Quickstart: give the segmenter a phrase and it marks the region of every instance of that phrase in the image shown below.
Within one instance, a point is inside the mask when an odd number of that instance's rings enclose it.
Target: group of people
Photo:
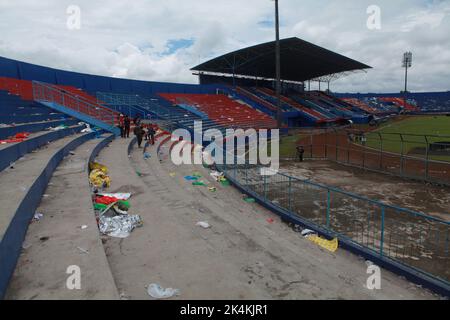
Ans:
[[[367,138],[364,133],[348,133],[348,137],[351,142],[358,142],[365,146],[367,141]]]
[[[140,149],[143,139],[148,140],[150,144],[154,145],[155,141],[154,137],[156,133],[154,126],[150,124],[145,125],[141,123],[141,120],[139,116],[136,116],[133,120],[135,126],[133,132],[137,139],[137,144]],[[119,119],[119,125],[120,133],[122,138],[129,138],[130,131],[131,125],[131,120],[128,115],[120,114]]]

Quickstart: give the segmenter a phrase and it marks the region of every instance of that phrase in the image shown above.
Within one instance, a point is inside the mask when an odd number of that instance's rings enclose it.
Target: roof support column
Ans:
[[[280,99],[281,89],[281,85],[280,81],[281,77],[280,60],[280,48],[279,25],[279,15],[278,0],[275,0],[275,18],[276,40],[276,86],[277,108],[277,124],[279,128],[282,126],[282,120],[281,103]]]

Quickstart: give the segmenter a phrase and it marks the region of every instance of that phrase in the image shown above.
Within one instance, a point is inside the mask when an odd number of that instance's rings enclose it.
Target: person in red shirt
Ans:
[[[119,117],[119,125],[120,133],[122,138],[125,138],[125,119],[123,114],[120,114]]]

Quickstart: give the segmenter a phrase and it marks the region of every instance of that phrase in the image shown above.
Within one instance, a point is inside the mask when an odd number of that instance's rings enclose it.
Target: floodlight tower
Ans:
[[[407,85],[408,69],[408,68],[412,67],[412,52],[405,52],[403,56],[402,67],[406,68],[405,69],[405,79],[404,98],[404,107],[406,107],[406,106]]]
[[[276,48],[276,55],[275,53],[276,59],[276,87],[277,109],[277,125],[279,129],[282,125],[282,121],[281,102],[280,98],[281,92],[281,82],[280,59],[280,50],[279,27],[279,13],[278,0],[274,0],[275,2],[275,14]]]

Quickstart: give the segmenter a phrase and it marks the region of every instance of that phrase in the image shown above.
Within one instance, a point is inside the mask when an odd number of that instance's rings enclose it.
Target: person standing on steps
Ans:
[[[124,125],[125,127],[124,120],[124,115],[121,113],[119,116],[119,123],[118,128],[119,126],[121,138],[124,138],[125,136],[125,129]]]
[[[148,134],[151,145],[154,145],[155,143],[155,133],[156,133],[154,129],[153,125],[150,125],[148,129]]]
[[[137,139],[138,148],[141,148],[141,145],[143,137],[145,133],[145,132],[142,126],[135,126],[134,131],[134,133]]]
[[[124,121],[124,137],[129,138],[131,122],[130,118],[127,116],[125,116]]]

